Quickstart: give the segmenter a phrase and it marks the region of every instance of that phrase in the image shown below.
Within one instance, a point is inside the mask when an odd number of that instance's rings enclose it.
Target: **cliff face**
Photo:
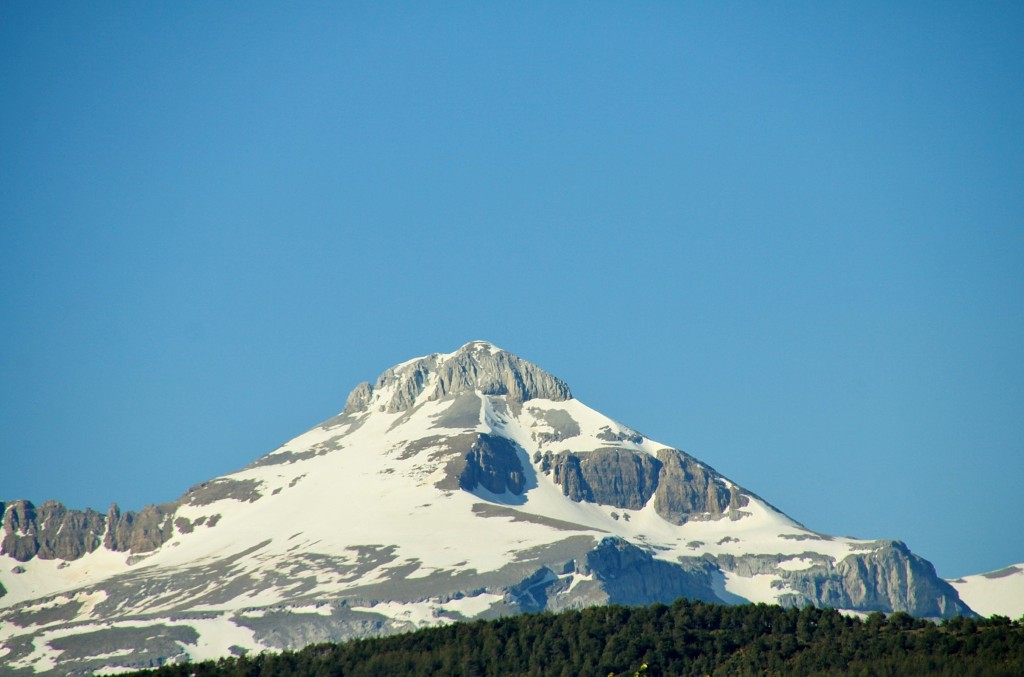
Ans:
[[[887,612],[902,611],[918,617],[941,618],[972,613],[970,608],[962,602],[951,585],[938,577],[933,565],[912,552],[901,541],[877,541],[865,552],[851,554],[837,561],[813,552],[804,553],[801,557],[807,564],[804,568],[793,570],[778,566],[790,557],[763,555],[719,556],[714,560],[722,569],[746,577],[765,575],[778,576],[783,591],[779,600],[783,605],[827,607]]]
[[[107,519],[108,526],[104,539],[104,544],[108,549],[121,552],[142,553],[154,550],[170,539],[173,532],[172,518],[177,504],[153,505],[146,506],[138,513],[130,511],[122,513],[115,503],[108,512]]]
[[[658,514],[671,523],[681,525],[694,516],[698,518],[705,516],[715,518],[724,515],[730,510],[738,510],[747,504],[748,499],[738,488],[726,484],[718,474],[709,467],[681,451],[670,449],[659,450],[657,457],[661,464],[658,486],[655,496],[655,508]]]
[[[6,554],[23,563],[33,558],[73,560],[97,549],[102,543],[106,528],[106,522],[103,515],[91,510],[80,511],[68,509],[56,501],[47,501],[37,508],[31,501],[19,500],[5,504],[0,502],[3,533],[0,542],[0,554]]]
[[[799,592],[792,601],[798,605],[803,599],[815,605],[842,608],[872,609],[879,611],[902,611],[918,617],[942,618],[971,613],[952,587],[938,576],[932,564],[910,551],[901,541],[888,541],[873,552],[851,555],[834,564],[827,563],[818,571],[792,572],[786,581]]]
[[[57,559],[67,561],[76,560],[102,546],[112,551],[138,553],[152,551],[167,541],[171,533],[170,517],[176,504],[154,505],[146,506],[140,513],[129,511],[122,513],[115,503],[105,515],[89,509],[83,511],[69,509],[59,502],[50,500],[37,507],[25,499],[7,503],[0,502],[0,513],[3,517],[0,539],[0,555],[8,555],[19,562],[26,562],[35,557],[45,560]]]
[[[646,504],[655,491],[661,464],[649,455],[626,449],[601,448],[585,453],[563,452],[554,457],[551,463],[554,482],[562,487],[566,496],[575,501],[586,501],[623,508],[640,509]]]
[[[502,494],[506,492],[516,495],[522,494],[525,486],[525,472],[516,447],[508,440],[504,438],[481,433],[464,456],[464,466],[459,475],[459,488],[470,492],[480,486],[495,494]]]
[[[609,537],[604,539],[588,553],[584,562],[577,570],[580,575],[590,575],[602,583],[601,588],[607,596],[607,603],[633,605],[649,604],[653,602],[669,603],[681,597],[719,603],[724,602],[713,592],[715,565],[703,560],[694,559],[671,562],[655,559],[650,552],[637,547],[620,538]]]
[[[654,508],[661,517],[674,524],[681,525],[691,519],[717,519],[743,507],[748,500],[739,488],[726,483],[715,471],[681,451],[667,448],[659,450],[656,456],[624,448],[600,448],[587,452],[538,453],[535,458],[543,473],[551,473],[554,482],[562,488],[564,495],[574,501],[591,502],[629,509],[642,509],[654,496]]]

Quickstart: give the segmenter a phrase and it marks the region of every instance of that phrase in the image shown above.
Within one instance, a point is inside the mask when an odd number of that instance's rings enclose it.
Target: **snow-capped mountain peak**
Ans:
[[[198,484],[176,501],[134,513],[70,511],[58,503],[0,502],[4,528],[0,545],[0,667],[90,671],[187,657],[201,659],[241,649],[295,648],[307,643],[391,632],[455,620],[606,603],[640,604],[686,597],[712,601],[826,605],[860,612],[897,610],[934,618],[969,612],[953,588],[899,541],[868,541],[814,533],[687,453],[650,439],[576,400],[563,380],[492,344],[476,340],[451,353],[436,353],[400,363],[353,390],[342,412],[233,473]],[[88,632],[105,651],[62,653],[63,637]]]

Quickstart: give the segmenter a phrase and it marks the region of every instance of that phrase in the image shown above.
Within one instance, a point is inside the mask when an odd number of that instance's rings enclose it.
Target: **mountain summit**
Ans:
[[[26,500],[1,503],[0,578],[0,671],[74,673],[116,669],[390,633],[460,620],[609,603],[640,604],[688,598],[729,603],[756,602],[837,607],[854,612],[899,611],[934,618],[971,612],[951,586],[900,541],[867,541],[814,533],[690,455],[644,436],[574,399],[567,384],[540,368],[486,342],[475,341],[447,354],[434,354],[404,362],[352,390],[342,412],[233,473],[194,486],[173,503],[148,506],[140,513],[73,511],[52,500],[37,507]]]
[[[344,413],[352,414],[373,409],[390,413],[405,411],[419,404],[466,392],[478,392],[484,395],[507,396],[509,401],[520,403],[539,398],[560,401],[571,399],[572,395],[564,382],[532,364],[485,341],[473,341],[451,354],[434,354],[405,362],[385,371],[378,379],[375,385],[365,382],[358,385],[348,397]]]

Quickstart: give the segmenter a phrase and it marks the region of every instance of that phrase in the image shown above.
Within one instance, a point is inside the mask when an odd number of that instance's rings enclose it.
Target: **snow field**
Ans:
[[[957,591],[961,598],[969,607],[982,616],[1002,615],[1014,619],[1019,619],[1024,609],[1024,562],[996,572],[966,576],[962,578],[948,581]]]

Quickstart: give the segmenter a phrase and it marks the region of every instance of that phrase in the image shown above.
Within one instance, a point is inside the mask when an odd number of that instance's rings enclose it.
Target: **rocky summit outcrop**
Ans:
[[[572,396],[566,383],[534,365],[488,343],[477,341],[465,345],[450,355],[435,354],[414,360],[385,371],[372,386],[367,382],[359,384],[348,396],[344,413],[349,414],[367,411],[376,406],[381,411],[394,413],[408,410],[417,404],[465,392],[479,392],[485,395],[504,395],[512,402],[521,403],[537,398],[559,401],[569,400]]]

